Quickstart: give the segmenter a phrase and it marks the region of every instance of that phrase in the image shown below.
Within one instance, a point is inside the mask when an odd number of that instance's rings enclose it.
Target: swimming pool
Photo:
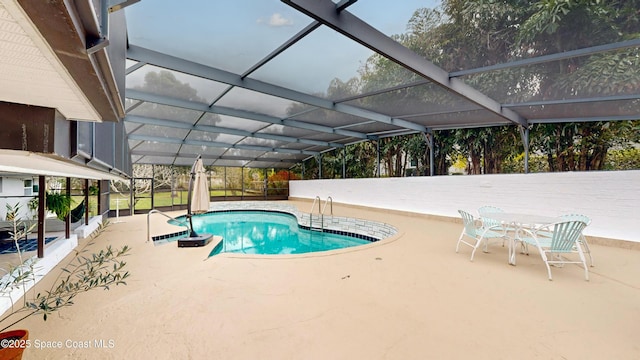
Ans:
[[[369,244],[377,239],[368,236],[352,234],[348,236],[345,232],[329,230],[322,231],[312,230],[299,225],[295,216],[291,214],[272,211],[261,211],[240,210],[234,211],[211,212],[193,217],[193,228],[198,233],[207,233],[222,236],[223,240],[211,251],[210,256],[225,252],[236,253],[274,255],[279,254],[298,254],[325,251]]]

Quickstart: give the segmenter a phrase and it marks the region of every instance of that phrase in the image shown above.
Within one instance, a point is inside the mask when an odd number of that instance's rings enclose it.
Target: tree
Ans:
[[[535,2],[520,0],[481,0],[477,1],[445,0],[438,9],[417,8],[408,23],[406,33],[391,36],[397,41],[447,71],[470,69],[635,38],[640,34],[640,22],[637,17],[640,0],[607,2],[600,0],[540,0]],[[640,86],[640,49],[628,48],[528,66],[512,67],[465,76],[463,81],[502,104],[537,101],[610,96],[624,94],[636,95]],[[327,97],[335,100],[363,93],[393,88],[388,91],[351,101],[355,105],[400,117],[403,112],[434,114],[421,116],[426,121],[437,118],[440,123],[464,117],[487,119],[491,114],[476,105],[429,82],[390,60],[375,53],[359,69],[359,78],[345,82],[335,79],[327,89]],[[547,167],[535,161],[534,169],[555,171],[603,169],[610,148],[627,148],[638,141],[638,122],[625,121],[579,122],[566,124],[536,124],[530,128],[530,148],[533,156],[540,154],[547,158]],[[452,161],[461,155],[467,158],[468,173],[499,173],[505,171],[523,171],[523,150],[519,127],[513,126],[433,131],[435,174],[447,174]],[[411,136],[380,139],[381,159],[391,176],[404,176],[408,158],[417,159],[418,173],[424,174],[431,165],[424,135],[416,134]],[[621,115],[637,114],[637,102],[602,101],[592,105],[548,105],[523,110],[531,118],[561,118],[580,110],[579,116],[588,117],[604,116],[617,112]],[[346,148],[347,173],[354,178],[375,167],[375,147],[373,142],[364,142]],[[323,176],[337,176],[341,152],[323,154]],[[315,110],[314,121],[336,124],[340,115],[333,112]],[[315,157],[306,163],[306,176],[318,177],[318,161]],[[299,105],[289,113],[306,111],[305,106]]]
[[[536,56],[562,51],[592,46],[636,36],[640,31],[640,24],[636,17],[639,1],[609,2],[594,0],[575,0],[559,1],[546,0],[537,2],[534,12],[523,24],[519,33],[518,45]],[[640,88],[639,49],[632,48],[554,62],[537,69],[540,90],[537,96],[541,99],[551,99],[581,97],[602,97],[625,94],[636,94]],[[614,146],[622,146],[632,140],[626,134],[632,134],[637,125],[627,121],[612,122],[593,122],[537,125],[533,129],[532,148],[546,153],[550,171],[585,170],[600,170],[604,168],[604,160],[608,150]],[[584,109],[585,116],[597,116],[601,110],[603,115],[609,114],[616,102],[602,102]],[[561,113],[564,109],[551,107],[553,111]],[[625,107],[618,107],[619,111],[624,115]],[[587,28],[591,31],[581,31]]]

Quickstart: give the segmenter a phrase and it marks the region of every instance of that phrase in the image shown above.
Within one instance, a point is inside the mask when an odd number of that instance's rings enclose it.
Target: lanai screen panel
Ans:
[[[294,119],[309,123],[337,128],[357,123],[371,121],[369,119],[332,110],[319,108],[313,111],[307,112],[294,117]]]
[[[502,103],[513,103],[546,100],[585,99],[628,94],[634,94],[639,85],[640,69],[638,59],[640,52],[631,53],[625,51],[618,53],[617,60],[603,67],[600,62],[604,61],[603,54],[596,54],[589,56],[548,62],[540,64],[511,68],[466,76],[462,78],[466,83],[482,91],[486,94]]]
[[[389,9],[389,2],[382,0],[369,0],[365,1],[357,1],[345,9],[384,34],[391,37],[396,35],[405,33],[407,30],[407,24],[416,11],[421,8],[427,8],[434,9],[439,7],[443,3],[439,0],[407,0],[395,3],[393,9]],[[339,4],[339,0],[333,1]]]
[[[215,1],[197,1],[177,2],[170,0],[140,1],[126,9],[128,18],[136,21],[127,21],[129,42],[138,45],[198,63],[237,73],[242,73],[247,70],[262,58],[305,26],[308,21],[305,16],[279,1],[240,0],[223,3]]]
[[[149,102],[145,102],[128,112],[128,115],[140,116],[148,118],[153,118],[177,121],[192,124],[201,116],[202,112],[194,110],[160,104]]]
[[[185,144],[180,146],[180,151],[178,156],[183,157],[191,157],[195,158],[197,155],[201,155],[210,157],[214,157],[223,155],[227,150],[227,148],[201,145],[193,145]]]
[[[471,128],[476,127],[493,126],[512,125],[513,123],[489,111],[482,109],[476,110],[451,112],[439,114],[423,115],[412,117],[411,120],[419,123],[427,127],[435,129],[453,129],[462,127]]]
[[[338,138],[337,139],[335,135],[331,134],[320,133],[312,137],[309,139],[323,141],[328,141],[332,143],[337,143],[343,145],[344,145],[356,142],[361,141],[361,139],[352,137],[346,137],[342,136]]]
[[[135,152],[138,153],[146,153],[144,152],[155,153],[176,154],[180,148],[180,144],[161,143],[159,142],[145,141],[135,146]]]
[[[462,97],[451,92],[438,85],[429,82],[424,84],[394,90],[348,101],[346,104],[357,106],[373,111],[386,114],[393,117],[404,118],[410,116],[431,113],[444,113],[452,111],[478,109],[479,106]]]
[[[257,131],[269,125],[263,122],[237,117],[232,116],[207,113],[201,119],[198,124],[203,125],[208,125],[251,132]]]
[[[192,130],[186,138],[187,140],[204,141],[208,141],[227,144],[232,145],[242,140],[245,137],[239,136],[226,134],[214,132],[208,132],[202,131]]]
[[[214,104],[217,105],[254,113],[267,115],[276,118],[285,118],[294,109],[301,109],[304,107],[301,103],[287,99],[242,88],[234,87],[219,100]]]
[[[296,43],[274,59],[249,76],[256,79],[295,90],[301,92],[332,99],[355,95],[358,89],[348,85],[350,79],[357,79],[358,71],[366,59],[374,53],[370,50],[326,27],[320,27]]]
[[[244,138],[237,143],[237,145],[256,146],[258,146],[268,148],[277,148],[282,145],[287,143],[286,142],[275,140],[270,139],[250,138]]]
[[[264,134],[278,135],[287,136],[295,138],[303,138],[314,135],[316,132],[311,130],[289,127],[282,125],[276,124],[272,124],[262,129],[257,132]]]
[[[365,132],[369,135],[374,135],[378,133],[384,133],[392,131],[403,131],[407,129],[390,124],[387,124],[379,122],[366,122],[361,122],[363,123],[354,124],[345,128],[349,130],[361,132]]]
[[[162,126],[154,125],[143,125],[142,127],[138,128],[134,132],[127,134],[131,137],[134,136],[138,136],[149,137],[155,139],[160,139],[161,138],[183,140],[182,139],[189,134],[189,130],[172,128]]]
[[[583,121],[587,119],[600,118],[604,120],[613,116],[626,117],[629,119],[637,119],[640,109],[640,100],[636,99],[632,100],[627,100],[595,101],[583,102],[537,105],[509,106],[510,108],[526,117],[532,122],[553,120],[558,121],[562,119],[571,119],[574,121]]]
[[[162,156],[155,156],[143,155],[136,161],[134,161],[134,164],[148,164],[169,165],[173,165],[174,159],[174,157]]]
[[[211,80],[187,74],[181,72],[150,65],[145,65],[127,75],[127,81],[126,85],[127,89],[132,89],[152,94],[169,96],[174,98],[192,101],[198,103],[209,105],[227,89],[228,85]]]

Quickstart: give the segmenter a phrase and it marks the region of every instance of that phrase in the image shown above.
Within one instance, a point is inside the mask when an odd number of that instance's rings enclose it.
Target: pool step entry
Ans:
[[[150,216],[155,213],[160,214],[180,225],[184,226],[188,229],[177,234],[176,232],[159,237],[160,239],[165,238],[170,238],[185,235],[177,241],[179,247],[199,247],[207,245],[212,239],[212,234],[195,234],[188,223],[174,218],[159,210],[153,209],[147,214],[147,242],[153,241],[150,235]]]
[[[159,210],[153,209],[147,213],[147,242],[152,241],[151,236],[151,221],[150,223],[151,214],[159,214],[171,220],[175,221],[175,223],[183,226],[188,229],[182,232],[188,236],[191,232],[191,228],[189,227],[189,223],[179,220],[168,215]],[[166,237],[172,237],[176,235],[175,231],[174,233],[166,235]]]
[[[310,230],[315,231],[324,232],[324,216],[326,209],[327,205],[330,204],[330,215],[333,216],[333,204],[332,197],[328,196],[324,203],[324,207],[323,205],[321,209],[321,205],[322,199],[318,196],[316,196],[312,204],[311,210],[309,215],[310,217],[309,226]],[[318,205],[318,219],[320,223],[320,227],[314,227],[313,224],[313,210],[315,207],[316,201]]]
[[[212,240],[213,236],[212,234],[198,234],[194,236],[189,236],[182,238],[178,239],[178,247],[197,247],[206,246]]]

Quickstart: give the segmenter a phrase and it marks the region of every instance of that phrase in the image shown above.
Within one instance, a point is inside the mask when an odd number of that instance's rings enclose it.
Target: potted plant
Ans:
[[[37,196],[35,197],[33,197],[27,204],[29,210],[31,214],[31,218],[34,219],[37,217],[37,212],[39,205],[39,200]]]
[[[49,210],[55,213],[58,219],[63,220],[69,214],[71,206],[71,197],[66,194],[57,193],[53,192],[48,192],[45,199],[46,207]]]
[[[14,216],[11,237],[15,244],[21,264],[17,266],[12,266],[0,280],[0,293],[7,293],[19,288],[23,294],[22,302],[18,304],[12,303],[12,307],[0,319],[0,359],[20,359],[25,348],[29,344],[28,331],[20,329],[5,331],[31,316],[42,315],[45,322],[49,315],[65,307],[73,305],[75,297],[79,294],[94,289],[101,288],[107,290],[113,285],[126,285],[125,279],[129,277],[129,273],[124,270],[126,264],[122,259],[131,249],[127,246],[115,250],[110,245],[96,253],[88,254],[82,251],[77,251],[71,260],[64,267],[53,283],[50,289],[43,292],[35,293],[35,289],[29,292],[26,287],[30,281],[35,281],[35,271],[36,261],[35,257],[22,261],[22,256],[19,245],[19,239],[24,238],[24,231],[31,231],[21,225],[21,221]],[[104,230],[105,224],[97,229],[92,236],[93,240]]]

